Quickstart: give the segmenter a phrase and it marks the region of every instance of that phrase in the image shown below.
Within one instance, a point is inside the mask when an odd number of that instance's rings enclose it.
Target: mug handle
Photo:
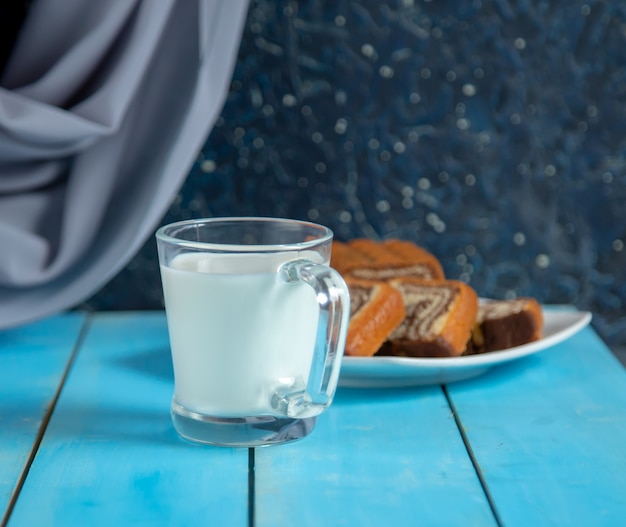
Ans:
[[[331,404],[338,382],[341,360],[343,356],[350,310],[350,299],[347,285],[339,273],[330,267],[307,260],[295,260],[284,263],[280,269],[280,276],[287,282],[304,282],[314,289],[320,312],[312,363],[308,380],[304,389],[300,388],[275,392],[271,406],[281,415],[296,418],[312,417],[320,414]]]

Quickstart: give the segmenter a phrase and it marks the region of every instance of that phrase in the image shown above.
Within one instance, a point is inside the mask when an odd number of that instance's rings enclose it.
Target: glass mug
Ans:
[[[214,218],[178,222],[159,228],[156,236],[175,380],[171,411],[174,427],[182,437],[198,442],[229,446],[257,446],[281,443],[305,437],[313,430],[317,416],[331,404],[336,389],[350,311],[348,289],[340,275],[329,266],[333,233],[330,229],[313,223],[278,218]]]

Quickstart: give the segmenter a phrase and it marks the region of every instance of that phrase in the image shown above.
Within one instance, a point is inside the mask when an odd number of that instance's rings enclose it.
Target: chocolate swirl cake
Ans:
[[[463,282],[452,280],[422,280],[415,278],[399,278],[389,283],[402,294],[406,312],[405,320],[391,335],[378,353],[380,355],[408,356],[413,357],[436,357],[459,356],[465,351],[478,310],[478,298],[473,289]]]
[[[339,242],[333,242],[331,265],[345,277],[350,276],[364,280],[385,281],[400,277],[408,276],[426,279],[444,279],[444,274],[440,262],[429,252],[409,242],[398,240],[390,240],[380,243],[367,239],[362,238],[353,240],[347,244]]]
[[[354,356],[371,356],[375,354],[392,331],[404,320],[405,310],[401,294],[391,286],[383,282],[372,282],[346,277],[346,282],[350,291],[351,314],[344,354]]]
[[[543,319],[541,307],[534,298],[519,298],[514,300],[492,301],[480,304],[470,342],[468,343],[467,354],[483,353],[498,350],[502,350],[532,342],[540,339],[542,335]]]
[[[488,352],[517,346],[541,338],[543,327],[542,313],[539,304],[532,298],[492,302],[479,305],[476,293],[468,284],[445,279],[441,264],[431,253],[411,242],[394,239],[381,242],[360,238],[347,243],[333,242],[331,265],[344,276],[351,292],[351,313],[345,355],[371,356],[382,355],[421,357],[446,357]]]

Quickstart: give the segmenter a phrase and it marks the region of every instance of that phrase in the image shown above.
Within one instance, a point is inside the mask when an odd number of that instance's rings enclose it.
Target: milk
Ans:
[[[314,290],[303,282],[285,283],[276,271],[280,263],[294,258],[287,254],[218,255],[193,253],[176,256],[168,267],[161,268],[175,378],[174,400],[188,411],[216,417],[238,417],[276,414],[271,405],[272,397],[276,390],[286,386],[304,387],[308,378],[316,335],[319,309]]]

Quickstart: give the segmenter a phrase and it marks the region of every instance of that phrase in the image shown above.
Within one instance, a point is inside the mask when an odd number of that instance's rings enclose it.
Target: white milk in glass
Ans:
[[[217,417],[240,417],[263,414],[274,415],[271,405],[272,395],[278,386],[287,385],[305,386],[311,365],[319,314],[319,308],[313,288],[301,282],[285,283],[275,271],[281,263],[294,258],[285,254],[220,255],[191,253],[176,256],[168,267],[161,266],[175,377],[175,401],[190,411]]]

